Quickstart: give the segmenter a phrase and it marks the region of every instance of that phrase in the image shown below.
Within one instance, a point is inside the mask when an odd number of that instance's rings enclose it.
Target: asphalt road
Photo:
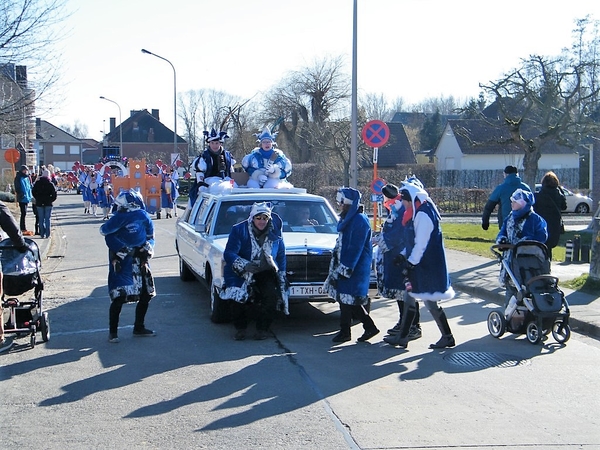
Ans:
[[[495,305],[461,294],[444,305],[457,341],[456,348],[433,352],[426,347],[440,336],[428,312],[422,308],[423,339],[412,342],[407,352],[382,343],[383,332],[366,344],[352,342],[332,347],[331,338],[337,331],[338,309],[334,303],[292,305],[290,317],[279,317],[273,328],[273,337],[264,341],[233,341],[233,326],[210,323],[207,291],[197,282],[181,283],[173,241],[175,219],[156,221],[157,245],[152,265],[158,293],[148,309],[147,325],[159,333],[155,338],[132,338],[133,306],[123,308],[119,344],[107,343],[108,306],[106,249],[98,231],[101,219],[83,215],[78,195],[60,195],[55,211],[56,227],[53,244],[43,268],[45,303],[50,315],[52,332],[50,342],[27,348],[28,339],[19,339],[17,349],[0,356],[0,367],[3,444],[6,448],[121,449],[207,448],[212,449],[526,449],[600,449],[600,421],[598,414],[600,342],[575,334],[565,346],[556,345],[552,339],[534,347],[522,336],[507,335],[498,341],[488,335],[485,317]],[[374,299],[372,315],[382,331],[396,323],[397,308],[393,300]],[[353,338],[360,336],[362,329],[353,327]]]

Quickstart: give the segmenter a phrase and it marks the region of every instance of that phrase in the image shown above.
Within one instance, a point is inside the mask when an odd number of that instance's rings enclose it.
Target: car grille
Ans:
[[[331,258],[331,253],[317,255],[313,254],[295,255],[286,255],[287,278],[290,283],[324,282],[328,275]]]

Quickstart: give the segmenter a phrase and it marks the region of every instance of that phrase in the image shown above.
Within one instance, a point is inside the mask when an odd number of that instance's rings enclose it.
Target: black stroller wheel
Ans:
[[[569,325],[562,320],[558,320],[554,322],[552,329],[552,334],[555,340],[559,343],[564,344],[570,339],[571,335],[571,330]]]
[[[532,321],[527,324],[526,334],[527,338],[531,344],[537,344],[541,342],[543,334],[543,330],[538,326],[537,322]]]
[[[48,314],[47,312],[43,312],[41,318],[41,330],[42,338],[43,342],[48,342],[50,338],[50,324]]]
[[[488,328],[490,335],[496,338],[500,338],[504,334],[506,330],[506,321],[504,315],[499,311],[491,311],[488,316],[487,322]]]

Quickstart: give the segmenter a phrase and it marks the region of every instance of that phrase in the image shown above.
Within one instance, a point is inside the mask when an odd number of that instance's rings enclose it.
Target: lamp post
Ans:
[[[98,98],[105,100],[114,104],[118,107],[119,113],[119,136],[120,140],[119,155],[119,159],[122,159],[123,155],[123,149],[122,128],[122,124],[121,109],[118,103],[103,96],[101,96]]]
[[[176,71],[174,65],[167,59],[163,57],[149,51],[145,49],[141,49],[142,53],[151,55],[165,61],[170,65],[173,70],[173,76],[174,80],[173,85],[174,109],[174,139],[173,137],[174,145],[174,153],[176,154],[178,153],[177,146],[177,103],[176,90],[177,92],[176,85]]]
[[[353,31],[352,54],[352,62],[351,113],[351,143],[350,166],[350,187],[357,188],[358,181],[357,178],[357,150],[358,146],[357,137],[358,132],[357,123],[358,118],[357,97],[357,0],[354,0],[353,5]]]

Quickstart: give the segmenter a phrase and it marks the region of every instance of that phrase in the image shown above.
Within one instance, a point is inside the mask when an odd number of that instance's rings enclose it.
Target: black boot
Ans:
[[[397,300],[397,303],[399,311],[399,318],[397,324],[395,325],[387,331],[388,335],[394,335],[399,333],[401,329],[402,319],[402,315],[404,308],[404,300]]]
[[[155,336],[155,332],[146,328],[144,324],[145,318],[146,313],[149,305],[150,304],[146,302],[140,301],[137,304],[135,314],[135,320],[133,332],[133,336],[146,337]]]
[[[351,336],[350,327],[345,327],[339,331],[333,338],[332,341],[336,343],[340,343],[349,341],[351,340]]]
[[[119,343],[118,332],[118,328],[119,318],[121,311],[123,303],[118,299],[112,300],[109,310],[109,342],[114,343]]]
[[[444,311],[440,307],[437,314],[432,312],[435,321],[442,335],[442,336],[438,342],[434,344],[430,344],[429,349],[435,349],[451,347],[455,347],[455,341],[453,336]]]
[[[403,312],[403,316],[401,328],[400,332],[392,336],[388,336],[384,337],[384,341],[389,344],[405,348],[407,348],[409,340],[409,333],[415,317],[416,313],[416,306],[410,305],[405,307],[405,311]]]

